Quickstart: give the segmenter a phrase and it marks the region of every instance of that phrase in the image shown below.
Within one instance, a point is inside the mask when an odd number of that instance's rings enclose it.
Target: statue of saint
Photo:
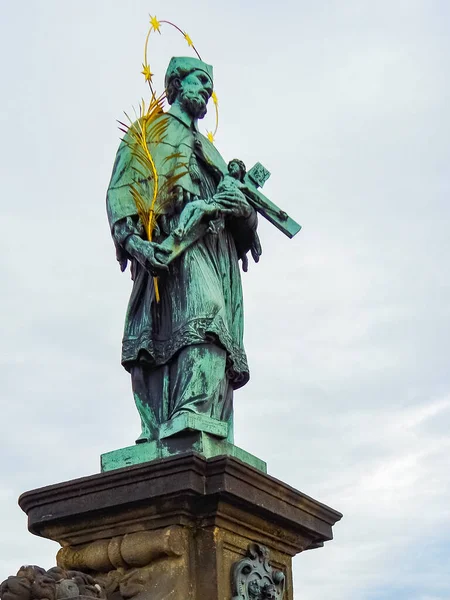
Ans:
[[[257,234],[257,214],[239,186],[246,168],[240,160],[231,161],[229,167],[211,142],[198,131],[197,122],[205,116],[213,88],[212,67],[195,58],[178,57],[171,59],[165,78],[166,96],[171,109],[159,117],[166,120],[165,135],[156,145],[150,137],[148,143],[161,182],[170,181],[171,174],[178,173],[175,184],[165,191],[164,201],[160,203],[153,239],[148,242],[130,188],[145,177],[131,150],[126,136],[119,147],[107,195],[107,209],[112,234],[122,271],[130,261],[133,286],[126,316],[122,350],[122,365],[130,372],[135,401],[143,427],[137,443],[159,439],[159,427],[183,413],[201,415],[228,423],[228,440],[232,441],[233,391],[248,383],[249,373],[243,342],[243,303],[239,260],[247,267],[247,252],[257,261],[262,251]],[[170,262],[171,248],[163,243],[185,237],[198,224],[203,226],[202,233]]]

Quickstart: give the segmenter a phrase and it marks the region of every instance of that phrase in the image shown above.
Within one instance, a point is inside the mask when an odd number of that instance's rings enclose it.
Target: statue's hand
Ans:
[[[235,187],[225,191],[219,192],[214,195],[213,199],[217,204],[220,210],[221,214],[237,217],[244,217],[246,218],[250,216],[252,212],[252,208],[247,201],[242,191]]]
[[[153,275],[156,276],[159,271],[167,271],[168,267],[164,259],[170,254],[171,250],[163,247],[157,243],[144,240],[136,235],[128,237],[126,244],[126,251],[133,257],[145,268]]]
[[[217,206],[202,199],[195,199],[185,206],[181,215],[179,225],[173,233],[177,239],[181,239],[206,216],[214,216],[217,212]]]
[[[142,254],[145,259],[145,267],[153,276],[157,276],[160,271],[168,271],[168,266],[165,262],[165,258],[171,253],[170,249],[162,247],[160,244],[153,242],[143,240]]]

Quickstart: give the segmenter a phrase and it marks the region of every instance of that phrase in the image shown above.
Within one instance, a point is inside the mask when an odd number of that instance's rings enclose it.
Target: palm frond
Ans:
[[[133,167],[137,180],[130,186],[130,190],[138,216],[143,225],[148,240],[151,241],[155,231],[160,231],[156,221],[167,203],[172,201],[171,192],[175,184],[188,173],[188,164],[184,155],[179,152],[175,152],[164,158],[164,163],[176,158],[176,164],[161,184],[155,163],[149,147],[149,143],[154,147],[165,140],[169,123],[169,118],[164,116],[165,93],[158,97],[153,93],[148,105],[142,99],[139,105],[139,115],[135,110],[135,119],[131,119],[129,115],[124,113],[129,124],[118,121],[120,131],[124,133],[123,141],[128,148],[133,159]],[[159,296],[157,278],[154,278],[156,300],[159,301]]]
[[[181,158],[185,156],[180,152],[175,152],[171,154],[164,158],[163,163],[167,162],[175,158]]]

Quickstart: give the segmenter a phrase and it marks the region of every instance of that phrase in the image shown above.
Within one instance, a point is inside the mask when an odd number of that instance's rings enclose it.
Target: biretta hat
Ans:
[[[192,71],[200,70],[207,74],[213,84],[213,67],[194,57],[172,57],[168,66],[165,77],[165,85],[166,89],[172,77],[180,77],[182,78]]]

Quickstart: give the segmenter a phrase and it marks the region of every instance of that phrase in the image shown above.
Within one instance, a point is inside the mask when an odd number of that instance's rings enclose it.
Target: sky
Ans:
[[[450,289],[449,180],[450,150],[450,4],[443,0],[305,0],[204,2],[91,0],[2,1],[0,29],[1,80],[0,123],[3,141],[0,147],[1,296],[0,375],[1,386],[0,581],[26,563],[53,567],[58,544],[30,535],[16,498],[26,490],[99,472],[100,454],[132,444],[139,429],[127,373],[120,366],[121,335],[131,281],[118,268],[105,214],[104,198],[120,136],[116,121],[149,94],[140,73],[149,14],[172,21],[188,32],[204,60],[213,64],[221,116],[215,144],[226,160],[238,155],[249,166],[260,160],[272,173],[263,192],[304,226],[292,241],[261,218],[262,259],[244,275],[245,340],[252,380],[235,395],[235,444],[268,462],[268,473],[345,514],[326,547],[298,555],[293,561],[295,596],[304,600],[448,600],[450,596]],[[149,60],[160,90],[169,58],[190,52],[182,36],[166,28],[150,42]],[[208,115],[200,127],[210,129],[215,120]]]

